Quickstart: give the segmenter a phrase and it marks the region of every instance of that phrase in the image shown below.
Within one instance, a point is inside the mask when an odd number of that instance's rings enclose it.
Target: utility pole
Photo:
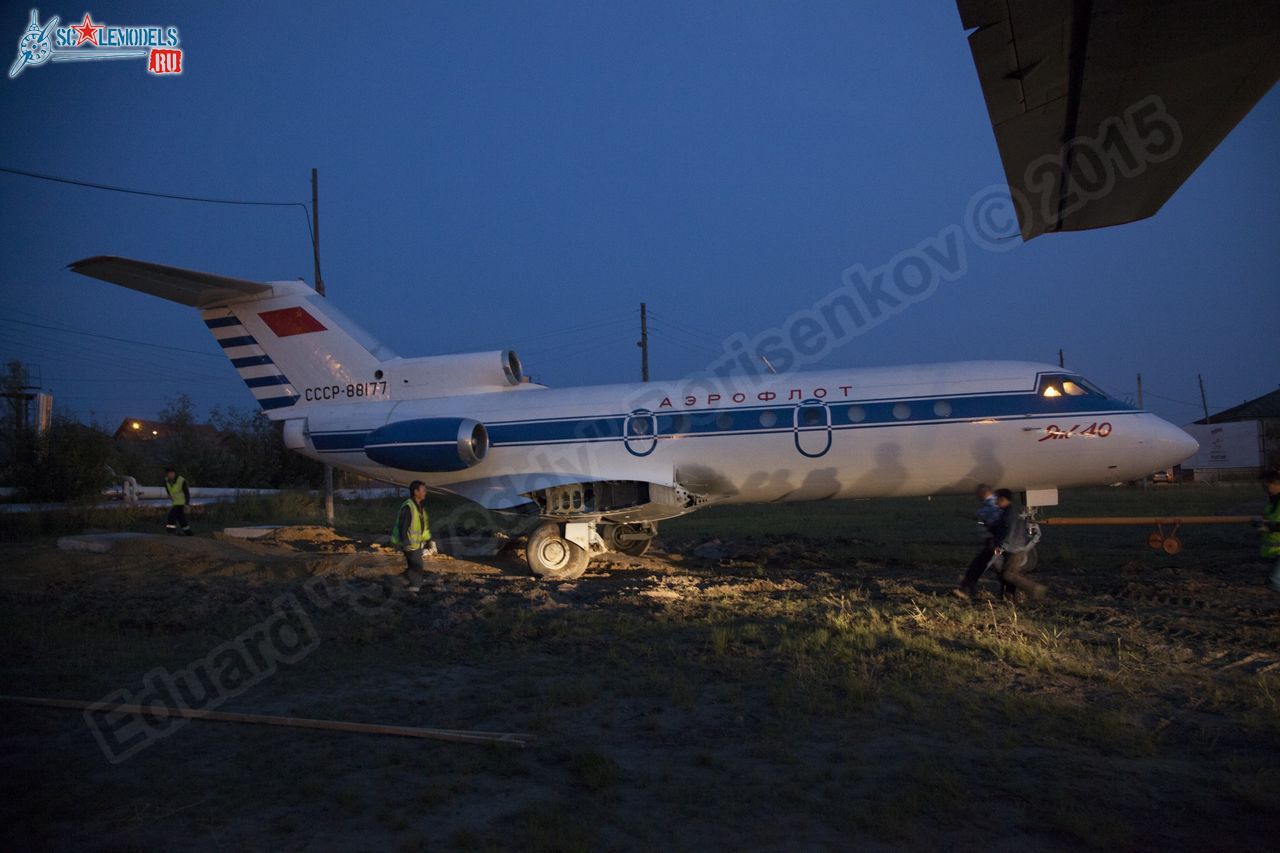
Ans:
[[[1205,421],[1206,425],[1211,422],[1208,408],[1203,379],[1201,374],[1197,374]]]
[[[642,382],[649,382],[648,342],[647,329],[647,305],[643,301],[640,306],[640,320],[641,336],[636,345],[641,348],[642,361],[641,359]]]
[[[311,169],[312,199],[314,283],[315,289],[320,296],[325,296],[325,290],[320,267],[320,239],[318,205],[318,171],[315,167]],[[324,489],[326,521],[329,527],[335,527],[334,487],[333,466],[327,463],[324,466]]]
[[[1061,348],[1058,351],[1058,360],[1060,368],[1065,366],[1064,361],[1064,354]]]
[[[1143,395],[1142,378],[1141,373],[1137,373],[1137,404],[1139,409],[1143,409]],[[1148,487],[1150,477],[1144,476],[1141,481],[1143,490],[1145,491]]]
[[[317,168],[312,168],[311,173],[312,194],[313,244],[314,272],[314,288],[321,296],[325,296],[325,289],[320,270],[320,240],[318,206],[318,172]]]

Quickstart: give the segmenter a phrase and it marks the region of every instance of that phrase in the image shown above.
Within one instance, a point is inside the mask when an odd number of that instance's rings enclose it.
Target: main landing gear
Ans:
[[[530,535],[526,547],[526,556],[530,571],[536,577],[549,580],[571,580],[581,577],[592,557],[610,551],[639,557],[648,550],[656,533],[656,527],[650,523],[568,522],[545,521]]]

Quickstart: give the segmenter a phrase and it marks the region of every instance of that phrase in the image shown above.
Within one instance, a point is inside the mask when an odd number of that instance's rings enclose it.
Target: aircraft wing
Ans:
[[[1280,0],[956,0],[963,26],[974,30],[968,38],[1025,241],[1048,232],[1082,230],[1124,223],[1153,215],[1280,77]]]
[[[523,493],[549,487],[583,481],[581,477],[539,474],[483,478],[451,484],[443,488],[475,502],[490,510],[509,510],[533,504],[532,500]]]
[[[273,288],[267,284],[112,256],[95,256],[71,263],[67,268],[72,271],[186,305],[199,308],[224,303],[230,300],[269,293]]]
[[[620,470],[613,476],[602,474],[587,477],[580,473],[559,474],[546,472],[503,475],[452,483],[441,487],[492,510],[516,510],[535,505],[526,494],[553,487],[594,482],[635,480],[634,472]],[[668,515],[682,514],[685,505],[681,502],[688,493],[684,486],[672,481],[664,482],[645,480],[651,489],[649,506],[665,506],[675,510]]]

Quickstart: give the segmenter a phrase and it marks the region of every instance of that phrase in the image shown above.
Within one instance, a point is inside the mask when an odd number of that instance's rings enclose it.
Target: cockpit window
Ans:
[[[1074,397],[1093,395],[1103,397],[1107,396],[1101,389],[1079,376],[1072,376],[1050,375],[1042,378],[1039,392],[1040,396],[1047,398],[1054,398],[1067,396]]]

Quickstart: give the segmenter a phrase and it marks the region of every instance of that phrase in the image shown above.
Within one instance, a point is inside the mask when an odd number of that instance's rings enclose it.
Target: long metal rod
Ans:
[[[1256,522],[1259,517],[1251,516],[1197,516],[1171,517],[1053,517],[1039,520],[1039,524],[1063,526],[1078,526],[1101,525],[1105,526],[1169,524],[1174,525],[1197,524],[1246,524]]]
[[[166,717],[337,731],[367,734],[376,734],[470,743],[506,743],[523,747],[533,740],[533,735],[522,734],[384,725],[201,710],[176,708],[158,705],[108,704],[72,700],[0,695],[0,702],[106,713],[123,713],[154,717]]]

